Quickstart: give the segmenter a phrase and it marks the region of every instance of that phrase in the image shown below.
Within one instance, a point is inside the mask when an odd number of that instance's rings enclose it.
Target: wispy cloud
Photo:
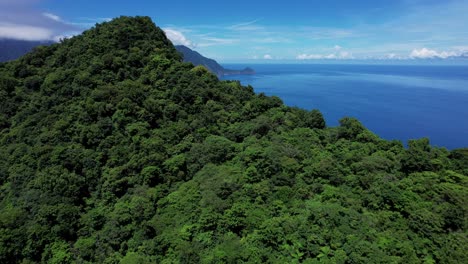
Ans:
[[[364,34],[361,32],[359,33],[354,30],[350,29],[343,28],[325,27],[302,27],[298,30],[297,34],[302,36],[307,39],[312,40],[328,40],[332,39],[335,40],[354,37],[362,36]]]
[[[243,51],[245,58],[251,58],[255,56],[262,59],[264,55],[255,55],[252,46],[265,45],[278,45],[282,43],[289,43],[293,40],[273,28],[255,24],[263,19],[257,19],[251,21],[229,25],[192,25],[188,26],[172,25],[166,25],[166,28],[170,28],[183,34],[187,40],[191,43],[193,47],[207,56],[217,57],[222,59],[230,55],[225,52],[223,54],[222,50],[231,49],[234,51]]]
[[[41,1],[35,0],[18,0],[13,1],[7,0],[2,0],[0,3],[0,38],[5,38],[27,40],[56,40],[61,37],[76,34],[82,30],[65,21],[59,16],[50,12],[44,12],[37,7],[37,4]]]
[[[461,52],[468,52],[468,45],[466,46],[455,46],[452,48]]]
[[[232,44],[237,43],[241,40],[237,39],[231,38],[222,38],[208,37],[204,37],[202,38],[201,39],[201,43],[196,44],[197,47],[206,47],[218,45],[228,45]]]
[[[78,17],[77,20],[86,21],[95,22],[97,23],[106,21],[107,22],[112,20],[112,18],[106,17]]]
[[[235,24],[228,27],[226,28],[230,30],[241,31],[253,31],[262,30],[265,28],[254,24],[262,20],[260,17],[260,19],[256,19],[251,21]]]
[[[58,22],[63,22],[62,19],[58,16],[54,14],[45,12],[46,13],[42,13],[42,15],[48,18]]]
[[[112,20],[112,18],[106,17],[80,17],[73,19],[73,21],[69,23],[78,27],[82,27],[87,28],[95,26],[95,24],[104,22],[108,22]]]
[[[355,42],[363,47],[363,53],[367,50],[373,50],[377,52],[376,56],[383,56],[394,53],[396,58],[449,58],[461,54],[457,50],[457,46],[461,47],[468,44],[468,30],[466,26],[466,14],[468,11],[468,1],[444,1],[436,2],[431,5],[425,4],[423,0],[416,2],[412,2],[406,13],[402,16],[396,17],[382,24],[370,25],[360,25],[354,28],[355,31],[365,32],[366,36],[362,41]]]
[[[432,2],[429,6],[422,1],[408,3],[394,16],[372,20],[372,24],[366,24],[365,20],[354,23],[306,24],[290,24],[286,22],[279,24],[271,17],[240,22],[214,24],[188,25],[171,26],[184,34],[185,38],[191,42],[195,48],[206,55],[215,54],[220,58],[253,59],[251,58],[264,59],[264,55],[269,55],[275,59],[281,58],[303,60],[326,59],[384,59],[388,60],[430,58],[450,58],[464,55],[468,50],[468,31],[465,20],[468,9],[468,1],[450,1]],[[262,51],[257,50],[258,45],[263,47]]]

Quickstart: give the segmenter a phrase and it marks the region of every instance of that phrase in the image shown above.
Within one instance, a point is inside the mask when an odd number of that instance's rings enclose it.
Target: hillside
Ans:
[[[4,39],[0,39],[0,62],[10,61],[18,58],[24,55],[29,52],[34,48],[38,46],[45,45],[49,45],[53,42],[43,41],[26,41],[22,40]]]
[[[189,62],[197,66],[201,65],[207,68],[211,72],[219,77],[225,75],[248,74],[254,74],[255,72],[254,70],[248,67],[242,70],[238,70],[226,69],[217,63],[215,60],[207,58],[185,46],[179,45],[174,47],[182,54],[184,62]]]
[[[321,113],[285,106],[279,98],[254,93],[254,89],[233,81],[222,81],[202,67],[182,62],[181,56],[159,28],[147,17],[122,17],[98,25],[82,34],[47,47],[41,47],[15,61],[0,64],[0,228],[0,263],[360,263],[464,263],[468,257],[467,219],[468,205],[468,149],[450,151],[442,148],[431,147],[427,139],[412,140],[406,150],[401,142],[382,140],[353,118],[342,118],[338,127],[327,127]]]

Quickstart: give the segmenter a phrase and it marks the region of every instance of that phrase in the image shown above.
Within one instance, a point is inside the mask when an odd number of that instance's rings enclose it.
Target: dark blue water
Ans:
[[[423,66],[367,65],[312,65],[308,64],[294,65],[289,64],[279,65],[248,65],[257,71],[256,75],[237,75],[224,77],[224,79],[240,80],[243,85],[251,84],[256,91],[278,96],[288,105],[309,109],[319,109],[324,115],[328,126],[337,126],[339,119],[345,116],[357,117],[366,127],[381,137],[387,139],[397,139],[406,143],[408,139],[428,137],[433,145],[444,147],[450,149],[468,147],[468,66]],[[242,68],[247,65],[231,65],[223,65],[227,68]]]

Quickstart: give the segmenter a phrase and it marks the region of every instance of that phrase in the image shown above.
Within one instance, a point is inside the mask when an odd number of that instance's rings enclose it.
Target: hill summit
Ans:
[[[0,263],[358,263],[463,263],[467,259],[468,151],[464,149],[450,151],[430,146],[428,138],[410,141],[406,149],[401,142],[383,140],[365,128],[358,120],[348,117],[341,119],[339,127],[326,127],[322,113],[285,106],[279,98],[254,93],[253,88],[234,81],[221,81],[204,67],[185,63],[165,34],[147,17],[121,17],[98,25],[80,35],[46,47],[39,47],[17,60],[0,64],[0,238]]]

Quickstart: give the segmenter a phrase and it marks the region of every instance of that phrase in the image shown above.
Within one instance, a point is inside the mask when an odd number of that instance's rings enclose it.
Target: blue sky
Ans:
[[[82,31],[99,22],[122,15],[149,15],[157,25],[164,29],[174,43],[187,45],[206,56],[214,58],[222,62],[267,61],[301,61],[373,59],[385,60],[438,58],[443,59],[463,56],[468,54],[468,0],[377,0],[277,1],[202,1],[139,1],[41,0],[0,0],[0,37],[31,39],[55,39]]]

